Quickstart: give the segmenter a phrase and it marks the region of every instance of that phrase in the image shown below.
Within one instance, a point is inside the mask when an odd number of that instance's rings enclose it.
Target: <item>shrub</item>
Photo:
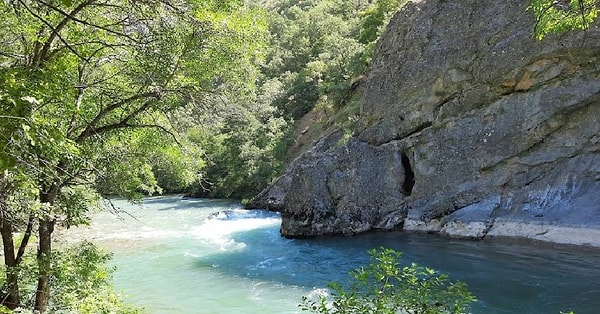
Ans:
[[[425,314],[444,313],[465,313],[468,305],[477,299],[468,291],[466,283],[460,282],[452,282],[447,275],[438,272],[430,268],[420,266],[414,263],[408,266],[402,266],[400,262],[401,253],[387,248],[369,250],[371,261],[368,266],[359,268],[351,272],[351,280],[349,288],[345,289],[340,283],[330,283],[331,300],[325,295],[321,295],[315,298],[304,296],[300,305],[302,310],[317,313],[331,314],[344,313],[395,313]]]

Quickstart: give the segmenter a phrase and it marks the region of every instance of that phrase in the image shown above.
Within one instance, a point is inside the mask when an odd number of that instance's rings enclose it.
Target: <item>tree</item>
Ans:
[[[329,314],[340,313],[387,313],[391,314],[402,313],[419,314],[466,313],[468,304],[476,300],[468,290],[466,284],[459,282],[451,282],[448,276],[432,269],[414,264],[405,267],[400,264],[401,253],[387,248],[369,251],[371,262],[368,266],[359,268],[351,273],[352,277],[351,284],[347,291],[340,283],[333,283],[329,285],[333,291],[332,300],[328,300],[324,295],[315,300],[304,296],[301,306],[302,310],[317,313]]]
[[[244,199],[253,197],[274,178],[283,166],[283,154],[279,152],[281,140],[285,135],[287,124],[283,118],[274,117],[271,105],[258,102],[254,107],[240,108],[234,112],[224,115],[221,120],[207,125],[200,125],[188,130],[188,139],[201,147],[205,155],[206,163],[203,177],[207,183],[197,187],[196,196],[225,197],[231,197]]]
[[[84,221],[89,203],[80,201],[79,186],[93,186],[104,155],[111,150],[109,140],[140,130],[153,129],[172,134],[171,125],[161,123],[166,113],[182,106],[199,102],[206,95],[214,93],[216,85],[228,84],[242,86],[239,67],[241,60],[250,60],[260,46],[260,40],[249,40],[248,36],[261,33],[261,22],[246,16],[253,11],[241,1],[93,0],[15,0],[0,2],[0,77],[6,82],[0,87],[1,123],[0,185],[1,227],[5,255],[6,279],[2,304],[12,309],[21,305],[17,268],[22,261],[21,248],[25,248],[37,226],[37,285],[33,310],[40,312],[46,311],[50,299],[53,255],[52,236],[56,226]],[[29,197],[36,206],[22,208],[8,207],[7,198]],[[17,230],[24,235],[17,247],[12,235]],[[142,185],[148,180],[141,171],[138,177]],[[123,180],[132,180],[132,176],[122,176]],[[246,50],[249,42],[254,49]],[[24,193],[23,186],[32,194]]]
[[[48,307],[48,312],[59,313],[111,313],[128,314],[143,313],[142,309],[124,304],[120,296],[114,290],[112,286],[112,275],[114,268],[106,264],[113,255],[89,242],[83,242],[69,247],[62,247],[53,251],[53,257],[52,261],[53,269],[52,285],[51,289],[52,301]],[[30,252],[25,255],[20,267],[22,272],[20,280],[24,294],[31,295],[37,284],[36,272],[37,264],[34,252]],[[13,313],[8,309],[0,305],[0,313]],[[33,313],[26,310],[19,310],[19,313]]]
[[[570,30],[574,30],[579,29],[583,30],[588,29],[590,25],[598,16],[600,9],[597,0],[531,0],[529,9],[533,11],[536,18],[536,23],[534,31],[536,37],[540,40],[551,33],[555,33],[560,34]]]

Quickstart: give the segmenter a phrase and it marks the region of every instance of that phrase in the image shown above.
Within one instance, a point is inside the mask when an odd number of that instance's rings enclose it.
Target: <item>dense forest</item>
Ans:
[[[405,0],[283,0],[261,1],[217,0],[143,0],[13,0],[0,2],[0,212],[4,262],[1,297],[6,310],[24,307],[40,312],[68,309],[80,312],[136,311],[123,305],[110,287],[110,269],[103,265],[111,255],[88,243],[72,248],[54,248],[54,230],[89,223],[89,216],[100,198],[108,196],[139,200],[144,196],[165,193],[184,193],[192,196],[249,199],[280,174],[287,163],[308,148],[322,133],[341,128],[350,136],[359,114],[358,103],[360,84],[368,72],[375,45],[392,15]],[[534,1],[530,6],[539,19],[535,34],[541,39],[551,31],[562,32],[574,28],[586,28],[597,16],[595,1]]]
[[[189,145],[202,152],[203,162],[194,172],[200,174],[199,181],[173,186],[179,190],[191,188],[194,194],[204,196],[246,198],[255,195],[280,172],[285,162],[294,157],[290,152],[298,133],[296,127],[304,115],[315,108],[325,113],[317,122],[323,130],[333,124],[346,124],[356,113],[356,106],[349,101],[352,95],[352,85],[366,72],[375,41],[381,32],[386,21],[399,5],[399,0],[376,1],[272,1],[262,7],[267,27],[261,53],[252,68],[246,67],[253,75],[240,78],[248,83],[244,92],[232,91],[223,85],[226,95],[216,101],[218,113],[189,107],[175,114],[180,133],[185,133]],[[157,184],[176,179],[157,174]],[[210,105],[215,111],[215,101]],[[344,108],[339,117],[334,116]],[[155,162],[151,167],[158,168]]]

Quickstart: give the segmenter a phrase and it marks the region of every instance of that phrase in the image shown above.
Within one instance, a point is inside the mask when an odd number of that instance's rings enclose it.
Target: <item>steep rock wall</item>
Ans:
[[[532,35],[535,21],[531,13],[526,11],[527,1],[457,0],[452,1],[428,0],[408,3],[393,18],[378,46],[362,100],[360,128],[348,140],[340,131],[324,138],[311,150],[292,163],[284,175],[255,199],[251,205],[281,211],[283,219],[281,231],[284,236],[300,237],[339,233],[350,234],[376,229],[400,229],[440,233],[456,237],[513,236],[568,243],[600,245],[600,32],[597,22],[590,31],[571,33],[538,41]]]

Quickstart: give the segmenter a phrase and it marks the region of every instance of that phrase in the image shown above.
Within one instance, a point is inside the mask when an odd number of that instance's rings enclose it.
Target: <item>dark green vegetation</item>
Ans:
[[[254,5],[235,0],[191,1],[144,0],[20,0],[0,2],[0,226],[4,255],[1,301],[7,309],[23,307],[41,312],[59,309],[85,311],[77,302],[92,297],[91,290],[113,302],[104,306],[122,306],[107,286],[109,277],[103,265],[108,256],[84,245],[81,264],[68,263],[64,252],[53,248],[55,229],[88,223],[88,215],[101,195],[119,195],[136,201],[145,195],[167,192],[186,192],[200,196],[249,198],[268,184],[301,149],[293,146],[299,134],[317,135],[337,127],[351,132],[358,113],[357,89],[368,70],[375,43],[390,17],[404,0],[354,1],[329,0],[321,1],[278,0]],[[594,1],[572,1],[561,7],[562,1],[532,1],[531,7],[539,19],[537,34],[541,38],[550,32],[587,28],[598,12]],[[317,113],[303,124],[306,113]]]
[[[403,313],[424,314],[447,313],[466,313],[468,304],[476,300],[474,296],[468,291],[466,284],[459,282],[452,282],[447,275],[438,272],[432,269],[414,264],[405,267],[400,263],[401,253],[391,249],[382,248],[369,251],[372,260],[369,265],[357,269],[351,273],[353,279],[349,286],[346,290],[340,283],[329,284],[333,293],[330,299],[324,296],[314,300],[304,297],[301,307],[304,311],[327,314],[340,313]]]
[[[52,285],[50,291],[52,299],[46,311],[53,313],[65,311],[66,308],[75,313],[87,313],[91,314],[102,313],[119,313],[126,314],[141,313],[142,310],[122,303],[121,297],[112,289],[112,274],[114,270],[106,264],[112,255],[88,242],[84,242],[68,248],[53,251],[52,268]],[[33,295],[36,290],[38,266],[34,252],[28,252],[24,257],[20,266],[21,276],[20,280],[22,295]],[[0,313],[12,313],[7,308],[0,308]]]

